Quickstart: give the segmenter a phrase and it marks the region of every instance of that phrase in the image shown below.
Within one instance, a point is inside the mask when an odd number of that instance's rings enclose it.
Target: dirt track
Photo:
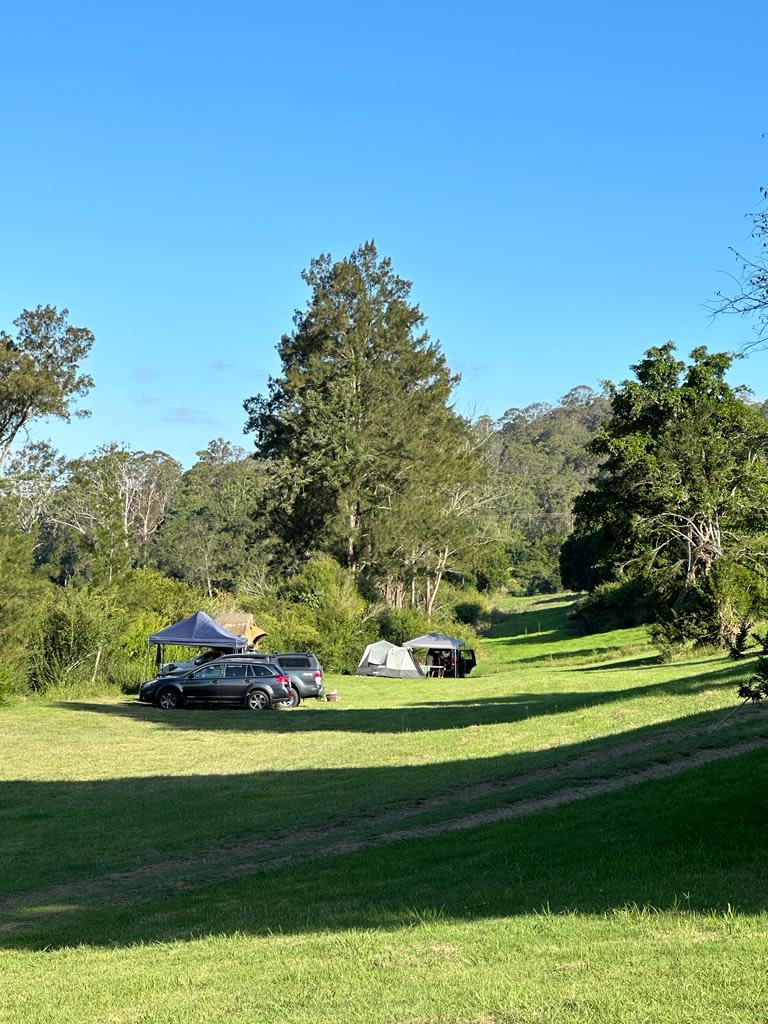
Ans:
[[[217,880],[243,876],[264,871],[264,859],[288,855],[312,843],[314,860],[405,840],[429,837],[508,820],[623,789],[643,782],[668,778],[696,767],[768,746],[768,737],[747,738],[725,745],[707,747],[707,730],[701,729],[703,745],[687,753],[674,754],[639,767],[607,772],[579,784],[564,785],[542,795],[514,800],[514,791],[531,783],[550,779],[567,772],[659,744],[659,740],[695,735],[692,731],[670,730],[651,739],[620,743],[599,751],[590,752],[546,768],[518,774],[512,778],[473,785],[424,801],[390,806],[377,813],[335,825],[292,832],[290,836],[258,836],[246,842],[209,848],[185,857],[150,863],[129,871],[104,873],[101,877],[22,894],[0,901],[0,914],[27,907],[87,901],[103,907],[140,901],[159,891],[179,890],[204,884],[208,866]],[[449,807],[492,794],[508,794],[513,798],[502,805],[461,814],[438,821],[376,831],[380,827],[441,807]],[[19,921],[9,921],[0,925],[0,932],[9,932],[21,926]]]

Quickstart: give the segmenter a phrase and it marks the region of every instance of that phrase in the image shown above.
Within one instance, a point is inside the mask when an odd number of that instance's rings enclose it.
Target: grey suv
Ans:
[[[243,705],[253,711],[286,705],[291,701],[292,693],[287,675],[272,663],[254,664],[250,656],[230,655],[218,658],[189,672],[157,677],[142,684],[139,693],[139,701],[155,704],[164,710],[173,710],[183,705],[200,704],[228,704]]]
[[[270,664],[288,677],[291,693],[289,699],[283,702],[284,706],[297,707],[303,699],[313,698],[322,699],[325,695],[323,667],[316,656],[310,652],[265,653],[252,651],[247,657]]]

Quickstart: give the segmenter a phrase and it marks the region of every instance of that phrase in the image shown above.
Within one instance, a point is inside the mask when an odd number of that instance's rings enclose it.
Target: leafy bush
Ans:
[[[276,599],[268,601],[249,601],[249,608],[269,635],[263,646],[273,650],[313,650],[328,671],[353,671],[366,645],[379,637],[377,623],[367,615],[366,603],[358,591],[353,578],[334,560],[324,556],[311,560],[303,571],[291,580]]]
[[[484,547],[476,558],[475,575],[477,589],[482,593],[490,593],[501,590],[509,585],[511,576],[512,566],[509,547],[505,543],[497,542]]]
[[[562,584],[559,565],[559,554],[563,538],[560,536],[548,535],[532,540],[519,536],[510,546],[511,576],[516,585],[516,591],[530,596],[540,593],[554,593],[562,589]]]
[[[652,622],[656,615],[657,599],[653,589],[649,582],[641,577],[622,582],[603,583],[597,586],[593,592],[576,603],[569,615],[585,634],[630,627]]]
[[[757,702],[768,698],[768,658],[762,657],[758,660],[755,672],[739,689],[738,694],[742,699]]]
[[[419,609],[407,607],[398,609],[386,608],[377,615],[377,623],[381,638],[400,646],[406,641],[430,631],[432,627],[424,612]]]
[[[478,601],[460,601],[454,607],[454,611],[456,619],[459,623],[469,625],[476,629],[487,620],[488,614],[484,604]]]
[[[0,664],[0,703],[5,703],[20,689],[18,676],[11,666],[6,664]]]
[[[42,692],[54,687],[76,682],[80,683],[95,674],[98,655],[114,634],[114,620],[105,605],[104,596],[95,590],[85,587],[68,587],[60,590],[51,600],[42,623],[39,640],[32,653],[30,683],[32,689]]]
[[[726,645],[728,649],[728,655],[733,660],[739,660],[745,657],[749,644],[752,623],[747,620],[740,623],[731,635],[726,637]]]

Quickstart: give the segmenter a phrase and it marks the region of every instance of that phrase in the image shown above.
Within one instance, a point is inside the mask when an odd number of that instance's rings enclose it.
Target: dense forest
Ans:
[[[269,632],[268,647],[314,649],[331,669],[351,669],[365,644],[380,635],[397,641],[430,627],[469,637],[484,625],[492,592],[550,593],[564,587],[589,593],[576,613],[589,628],[641,621],[653,623],[658,645],[667,654],[688,643],[727,643],[766,616],[768,547],[768,421],[765,408],[726,381],[734,357],[697,348],[686,364],[669,344],[649,350],[621,385],[575,386],[557,403],[509,409],[500,420],[463,418],[455,409],[456,376],[426,329],[426,317],[411,298],[411,287],[368,242],[342,261],[320,256],[303,275],[310,297],[277,347],[282,370],[262,395],[242,398],[251,451],[220,438],[212,440],[188,469],[164,451],[133,451],[113,443],[68,460],[46,443],[24,441],[32,421],[80,416],[94,382],[80,370],[95,340],[89,329],[70,324],[67,311],[43,305],[19,314],[12,333],[0,332],[0,688],[3,692],[111,685],[131,689],[150,671],[146,635],[195,609],[250,611]]]

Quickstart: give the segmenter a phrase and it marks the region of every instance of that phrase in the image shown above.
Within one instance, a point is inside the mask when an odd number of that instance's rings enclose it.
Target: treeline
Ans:
[[[283,369],[264,394],[244,400],[248,429],[255,441],[252,453],[216,438],[187,470],[164,451],[136,452],[114,443],[70,461],[44,443],[17,443],[29,421],[44,416],[72,417],[93,382],[78,370],[94,339],[88,330],[70,325],[67,312],[44,306],[20,314],[15,335],[3,334],[0,354],[2,567],[5,585],[0,596],[0,650],[5,688],[97,685],[103,679],[131,686],[149,672],[145,635],[198,607],[215,612],[236,606],[251,612],[270,633],[270,646],[314,648],[330,668],[351,669],[365,644],[380,635],[397,641],[432,627],[470,636],[486,615],[485,595],[500,588],[534,592],[558,587],[557,550],[568,528],[570,500],[588,463],[582,443],[599,425],[605,401],[587,389],[576,389],[558,406],[511,410],[499,425],[485,418],[472,423],[454,411],[455,376],[425,329],[425,317],[410,298],[410,287],[369,242],[345,260],[315,259],[304,276],[311,296],[278,347]]]
[[[263,394],[244,399],[246,430],[254,438],[251,451],[214,439],[187,470],[163,450],[137,452],[113,443],[70,461],[44,443],[20,443],[28,424],[39,417],[73,417],[93,382],[79,370],[94,337],[51,306],[23,312],[0,343],[0,689],[98,686],[105,681],[129,689],[150,671],[146,635],[199,607],[214,613],[237,607],[254,614],[275,648],[313,648],[330,669],[352,669],[365,644],[380,636],[397,641],[432,628],[470,637],[484,625],[492,592],[537,593],[569,588],[590,593],[578,611],[585,626],[598,629],[635,621],[653,622],[659,644],[667,650],[685,643],[726,643],[766,615],[768,421],[764,409],[726,381],[732,358],[698,349],[686,365],[669,345],[648,351],[630,380],[601,392],[578,386],[557,402],[510,410],[498,421],[462,418],[453,406],[458,379],[426,330],[424,314],[411,299],[411,288],[369,242],[340,262],[323,255],[304,274],[310,297],[277,347],[282,368]]]

